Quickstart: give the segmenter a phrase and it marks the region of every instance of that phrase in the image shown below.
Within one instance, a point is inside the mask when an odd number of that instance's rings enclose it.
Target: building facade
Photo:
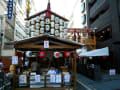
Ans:
[[[0,31],[1,35],[0,36],[0,56],[2,56],[2,53],[4,48],[4,44],[5,42],[14,40],[14,36],[15,22],[15,3],[17,2],[14,1],[13,9],[14,7],[13,11],[13,15],[12,19],[9,20],[7,16],[7,12],[8,8],[7,9],[8,3],[8,1],[6,0],[0,0]]]
[[[0,3],[0,9],[1,7],[0,12],[0,34],[1,32],[0,39],[0,56],[4,56],[8,55],[6,53],[11,50],[13,53],[13,50],[8,48],[12,48],[10,47],[6,47],[4,43],[8,41],[20,40],[26,38],[25,25],[25,20],[24,20],[26,17],[26,6],[27,8],[26,0],[15,0],[13,6],[13,15],[12,19],[8,19],[7,15],[8,11],[8,7],[7,9],[8,4],[8,0],[1,0]],[[30,5],[31,11],[30,9],[30,14],[34,13],[36,11],[32,8],[35,6],[33,4],[33,0],[30,0]],[[12,53],[11,55],[13,55]]]
[[[97,44],[97,48],[100,48],[108,46],[110,50],[110,55],[107,61],[104,61],[104,63],[103,67],[106,69],[115,68],[119,71],[120,71],[120,54],[119,56],[120,50],[120,45],[114,43],[120,41],[120,1],[118,0],[86,0],[87,6],[86,11],[87,9],[87,24],[88,22],[87,27],[90,28],[96,28]]]

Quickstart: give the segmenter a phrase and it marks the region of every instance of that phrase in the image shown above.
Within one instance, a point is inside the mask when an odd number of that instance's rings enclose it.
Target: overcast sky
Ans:
[[[74,19],[75,19],[74,25],[75,24],[74,26],[80,28],[78,27],[82,27],[82,25],[80,23],[81,18],[79,17],[81,17],[80,14],[81,16],[80,11],[80,3],[79,6],[77,1],[81,2],[79,1],[81,0],[50,0],[51,8],[52,11],[55,12],[61,16],[63,16],[68,19],[69,19],[73,11],[74,11],[75,14],[74,17],[75,15]],[[34,0],[35,4],[35,8],[37,9],[37,12],[43,11],[43,10],[47,9],[48,0]],[[74,10],[74,7],[76,6],[78,7]]]
[[[73,9],[73,7],[74,3],[78,0],[50,0],[51,5],[51,9],[52,11],[57,13],[62,16],[65,16],[67,18],[68,17],[69,19],[69,16],[71,13]],[[48,0],[34,0],[35,2],[35,6],[37,10],[37,12],[41,11],[46,9],[47,7]]]

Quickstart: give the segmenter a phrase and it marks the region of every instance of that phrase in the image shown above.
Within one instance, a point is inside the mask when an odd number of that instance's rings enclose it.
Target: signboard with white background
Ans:
[[[109,72],[110,77],[111,76],[116,75],[116,70],[114,69],[110,69]]]
[[[49,48],[49,41],[44,41],[44,48]]]
[[[18,56],[12,56],[12,64],[18,64]]]

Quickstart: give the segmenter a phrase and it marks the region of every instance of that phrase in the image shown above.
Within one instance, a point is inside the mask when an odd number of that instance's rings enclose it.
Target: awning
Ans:
[[[109,56],[109,48],[107,47],[101,49],[97,49],[83,53],[78,53],[79,56]]]

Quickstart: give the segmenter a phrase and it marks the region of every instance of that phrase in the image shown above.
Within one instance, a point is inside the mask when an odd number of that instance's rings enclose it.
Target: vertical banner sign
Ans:
[[[44,48],[49,48],[49,41],[44,41]]]
[[[12,19],[13,11],[13,3],[14,1],[13,0],[9,0],[8,3],[8,19]]]
[[[12,56],[12,64],[18,64],[18,56]]]

